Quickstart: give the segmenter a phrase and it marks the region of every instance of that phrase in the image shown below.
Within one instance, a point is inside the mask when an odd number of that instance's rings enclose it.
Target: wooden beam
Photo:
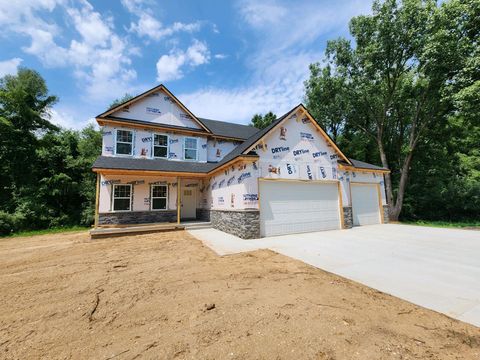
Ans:
[[[380,214],[381,223],[383,224],[385,223],[384,218],[383,207],[381,194],[380,185],[379,183],[376,183],[376,185],[378,197],[379,208]]]
[[[137,170],[119,169],[97,168],[93,168],[94,172],[111,175],[126,175],[149,176],[155,176],[174,177],[178,176],[191,177],[200,177],[198,178],[204,177],[208,174],[204,173],[200,173],[178,172],[170,172],[150,170]]]
[[[339,204],[340,220],[341,228],[344,229],[345,229],[344,217],[343,204],[343,199],[342,195],[341,184],[339,180],[337,184],[338,188]]]
[[[339,183],[339,180],[320,180],[300,179],[294,179],[276,178],[259,178],[260,181],[273,181],[292,182],[296,182],[315,183],[331,183],[329,184],[335,183]]]
[[[100,173],[97,173],[96,182],[96,193],[95,208],[94,227],[95,228],[99,227],[98,226],[99,220],[99,205],[100,185]]]
[[[177,224],[180,224],[181,210],[181,188],[180,190],[181,184],[181,178],[179,177],[177,177]]]
[[[341,170],[351,171],[358,172],[366,172],[377,173],[381,174],[390,173],[390,170],[378,169],[372,169],[362,168],[351,166],[340,164],[338,164],[338,168]]]
[[[216,168],[208,173],[209,176],[213,175],[218,172],[241,161],[244,162],[253,162],[258,161],[259,157],[257,156],[247,155],[249,156],[243,156],[233,159],[232,160],[217,168]]]

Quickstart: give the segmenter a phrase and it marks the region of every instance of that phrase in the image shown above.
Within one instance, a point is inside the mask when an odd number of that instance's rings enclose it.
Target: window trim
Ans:
[[[186,161],[198,161],[199,151],[198,152],[198,147],[199,143],[198,138],[194,137],[186,137],[188,136],[184,137],[183,148],[183,160]],[[185,154],[185,153],[187,149],[190,150],[194,150],[196,151],[196,155],[195,159],[186,159]],[[196,147],[195,149],[191,148],[187,148],[186,145],[187,139],[194,139],[196,142]]]
[[[151,149],[152,158],[165,159],[169,159],[170,145],[170,136],[167,134],[162,133],[158,133],[154,132],[153,134],[152,132],[152,151]],[[155,156],[155,151],[154,153],[155,145],[155,135],[157,135],[166,136],[167,138],[167,147],[166,145],[167,151],[166,156],[164,157]],[[164,146],[159,146],[162,147]]]
[[[135,134],[134,130],[124,129],[115,129],[115,155],[118,156],[133,156],[134,146],[135,138]],[[122,141],[118,141],[118,131],[127,131],[131,133],[132,133],[132,141],[131,143]],[[125,144],[129,144],[131,145],[131,149],[130,154],[118,154],[117,149],[117,145],[119,142]]]
[[[169,192],[169,188],[168,184],[152,184],[150,187],[150,211],[166,211],[169,209],[168,204]],[[166,196],[164,197],[155,197],[155,199],[161,199],[165,198],[165,208],[163,209],[154,209],[153,206],[153,201],[154,197],[153,196],[153,188],[156,186],[164,186],[166,189]]]
[[[133,189],[133,185],[131,184],[113,184],[111,197],[112,205],[112,212],[129,212],[133,211],[132,200]],[[126,197],[122,197],[116,198],[115,195],[115,188],[118,186],[126,186],[130,187],[129,207],[129,209],[127,210],[115,210],[115,199],[127,199]]]

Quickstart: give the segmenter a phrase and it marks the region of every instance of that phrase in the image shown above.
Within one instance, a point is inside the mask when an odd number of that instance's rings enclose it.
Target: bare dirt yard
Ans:
[[[180,231],[90,241],[87,232],[36,236],[25,238],[0,239],[0,359],[323,359],[480,359],[480,329],[449,318],[269,251],[258,251],[233,256],[219,257],[186,232]]]

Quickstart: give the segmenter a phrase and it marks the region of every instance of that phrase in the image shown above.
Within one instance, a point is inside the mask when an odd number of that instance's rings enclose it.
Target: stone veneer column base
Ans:
[[[213,228],[226,232],[244,239],[254,239],[260,237],[260,215],[258,210],[210,210],[210,220]]]
[[[133,224],[153,223],[170,222],[176,222],[177,218],[177,210],[163,210],[161,211],[137,211],[119,212],[99,213],[99,225]]]
[[[353,227],[353,216],[352,207],[348,206],[344,206],[346,207],[343,207],[344,226],[344,229],[349,229]]]
[[[389,205],[383,205],[383,213],[384,223],[389,223]]]

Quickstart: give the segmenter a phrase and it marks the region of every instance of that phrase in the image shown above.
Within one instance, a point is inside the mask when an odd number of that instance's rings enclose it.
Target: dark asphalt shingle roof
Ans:
[[[349,159],[352,163],[354,167],[361,169],[384,170],[388,170],[388,169],[375,165],[361,161],[350,158]],[[347,162],[343,163],[346,164],[346,163]]]
[[[114,169],[133,170],[161,171],[170,172],[183,172],[206,173],[216,167],[219,163],[205,163],[181,161],[173,161],[165,159],[144,159],[125,157],[103,156],[99,156],[94,163],[92,167],[95,168]]]
[[[241,140],[247,139],[259,131],[260,130],[252,126],[237,124],[226,122],[208,119],[199,118],[199,121],[213,133],[211,134],[207,133],[204,129],[191,128],[172,125],[154,123],[154,122],[130,119],[108,115],[103,118],[105,119],[109,119],[129,124],[145,125],[150,126],[160,125],[165,128],[170,128],[173,130],[188,130],[206,134],[207,135],[214,135],[235,138]]]
[[[247,139],[259,131],[260,130],[252,126],[238,124],[221,121],[202,118],[198,118],[214,135],[237,138],[240,139]]]

